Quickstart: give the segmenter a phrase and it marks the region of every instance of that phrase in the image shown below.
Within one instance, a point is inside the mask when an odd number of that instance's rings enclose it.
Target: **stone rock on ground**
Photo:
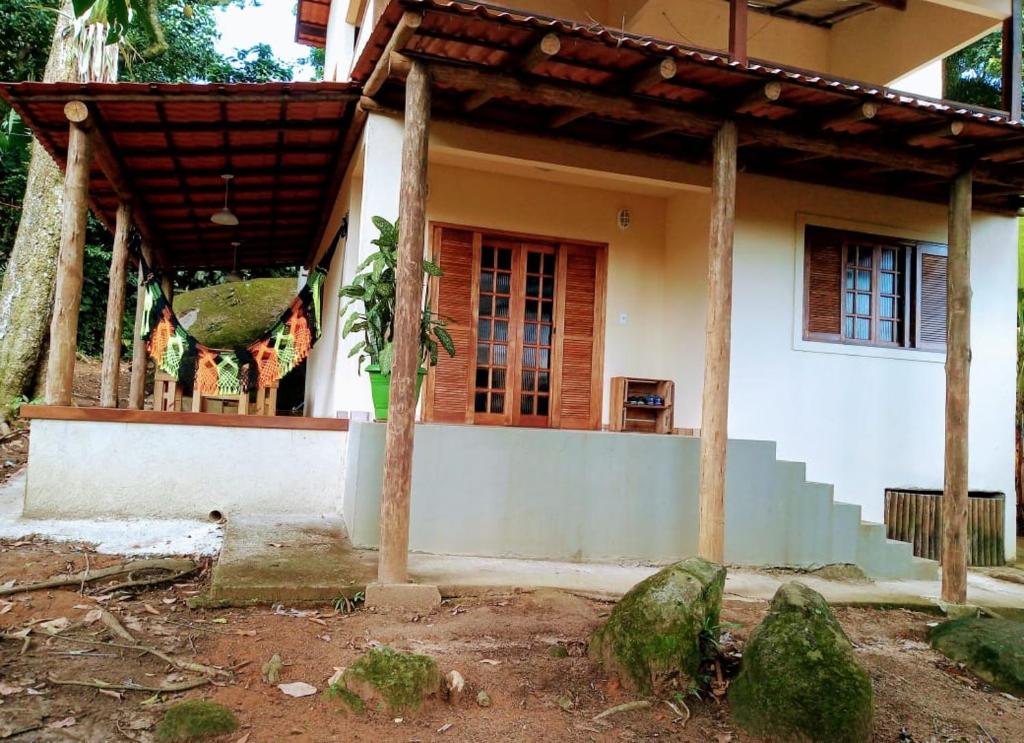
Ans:
[[[386,646],[382,646],[371,650],[346,669],[341,680],[341,686],[358,696],[370,709],[384,710],[393,715],[407,714],[418,709],[426,698],[438,695],[442,687],[442,675],[435,660],[429,656],[399,651]]]
[[[771,603],[769,614],[753,631],[744,647],[740,673],[729,688],[729,698],[734,720],[750,733],[776,741],[819,741],[823,743],[855,743],[870,740],[873,714],[873,693],[869,677],[856,660],[852,645],[824,598],[803,584],[793,581],[780,586]]]
[[[591,639],[588,652],[605,670],[618,676],[624,684],[643,694],[657,694],[674,688],[685,692],[696,686],[705,650],[702,646],[702,636],[707,628],[717,633],[726,569],[722,566],[694,557],[667,567],[633,587],[617,604],[606,623],[597,630]]]
[[[972,672],[998,689],[1019,696],[1024,695],[1024,623],[1002,619],[986,618],[963,618],[943,623],[932,629],[929,637],[932,647],[953,660],[964,663]]]
[[[237,719],[230,709],[218,704],[204,700],[190,700],[172,706],[166,712],[156,730],[157,740],[173,743],[207,740],[233,732],[238,726]]]

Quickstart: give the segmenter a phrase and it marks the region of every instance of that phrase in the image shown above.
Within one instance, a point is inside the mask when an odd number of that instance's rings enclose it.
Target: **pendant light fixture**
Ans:
[[[239,223],[237,216],[232,213],[228,207],[229,185],[234,176],[231,174],[222,174],[222,178],[225,184],[224,206],[211,216],[211,221],[216,224],[224,226],[237,226]]]

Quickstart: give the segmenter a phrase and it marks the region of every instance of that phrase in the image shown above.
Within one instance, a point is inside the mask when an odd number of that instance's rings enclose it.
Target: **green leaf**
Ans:
[[[363,351],[366,347],[366,341],[360,341],[354,345],[348,354],[348,358],[351,358],[356,355]]]
[[[423,264],[424,273],[433,277],[442,277],[444,274],[441,268],[436,264],[431,261],[424,259]]]
[[[393,355],[394,351],[392,342],[387,342],[382,349],[378,358],[378,364],[383,375],[387,376],[391,374],[394,359]]]
[[[434,324],[433,333],[450,357],[454,358],[456,355],[456,348],[450,335],[444,326],[440,324]]]

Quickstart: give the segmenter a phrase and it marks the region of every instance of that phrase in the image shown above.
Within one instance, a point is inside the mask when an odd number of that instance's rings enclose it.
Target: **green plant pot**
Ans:
[[[370,378],[371,392],[374,408],[374,416],[376,421],[386,421],[388,416],[390,391],[390,376],[381,373],[377,364],[370,364],[366,368]],[[423,380],[427,373],[427,369],[420,367],[417,374],[416,397],[418,403]]]

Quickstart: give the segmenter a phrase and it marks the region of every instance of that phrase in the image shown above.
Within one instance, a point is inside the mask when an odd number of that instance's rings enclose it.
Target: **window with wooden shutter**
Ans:
[[[436,226],[433,231],[432,257],[444,273],[443,279],[433,278],[430,283],[430,295],[435,311],[448,320],[448,330],[455,345],[456,355],[452,358],[442,351],[437,366],[433,368],[428,376],[424,399],[424,419],[442,422],[472,422],[470,399],[467,384],[472,372],[474,326],[476,322],[474,311],[476,305],[474,280],[476,262],[475,255],[479,253],[479,235],[473,231]]]
[[[563,287],[556,305],[557,326],[555,355],[560,367],[555,394],[553,426],[571,429],[599,429],[601,424],[603,375],[604,302],[606,275],[606,249],[587,246],[564,245],[559,252],[557,286]]]
[[[947,250],[945,246],[933,245],[921,245],[918,250],[917,330],[917,348],[941,350],[945,349],[947,324]]]
[[[942,350],[945,346],[945,247],[883,236],[808,226],[805,235],[804,297],[804,339],[886,347]]]
[[[808,227],[805,254],[805,338],[817,340],[840,340],[842,327],[841,297],[842,285],[843,245],[830,232]]]
[[[432,231],[434,255],[445,275],[430,282],[437,312],[448,318],[457,353],[455,360],[442,355],[436,368],[428,375],[423,417],[429,421],[597,429],[601,425],[603,373],[604,303],[606,276],[606,246],[573,244],[529,236],[437,224]]]

